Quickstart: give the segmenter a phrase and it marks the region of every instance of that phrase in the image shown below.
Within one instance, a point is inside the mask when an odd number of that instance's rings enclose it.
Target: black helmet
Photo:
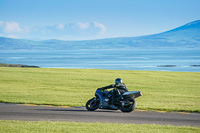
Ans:
[[[115,80],[115,84],[122,83],[123,83],[123,82],[121,78],[118,78]]]

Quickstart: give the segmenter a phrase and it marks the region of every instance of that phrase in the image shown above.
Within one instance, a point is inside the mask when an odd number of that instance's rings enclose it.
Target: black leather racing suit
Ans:
[[[117,92],[117,89],[122,95],[124,92],[128,92],[128,90],[125,84],[123,83],[119,83],[115,84],[111,84],[111,85],[100,88],[101,89],[106,89],[115,88]]]
[[[111,85],[100,88],[98,89],[104,89],[102,90],[107,89],[114,88],[111,94],[112,98],[113,99],[109,99],[111,100],[110,104],[114,103],[117,99],[117,97],[120,97],[118,96],[124,93],[129,91],[128,90],[125,84],[123,83],[118,83],[116,84],[111,84]]]

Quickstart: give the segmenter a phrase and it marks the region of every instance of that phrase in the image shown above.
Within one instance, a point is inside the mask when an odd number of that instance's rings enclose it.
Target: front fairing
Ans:
[[[95,95],[101,93],[102,93],[102,91],[98,89],[97,89],[95,93]]]
[[[101,101],[103,101],[103,93],[102,95],[103,92],[99,89],[97,89],[95,93],[95,96],[99,98],[100,98]]]

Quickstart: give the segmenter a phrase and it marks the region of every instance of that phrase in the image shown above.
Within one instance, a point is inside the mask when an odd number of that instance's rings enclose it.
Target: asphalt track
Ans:
[[[10,104],[0,103],[0,120],[12,120],[35,121],[60,121],[83,122],[92,122],[115,123],[122,123],[145,124],[155,124],[166,125],[185,126],[189,126],[200,127],[200,114],[198,113],[179,113],[171,112],[167,113],[150,111],[139,111],[137,110],[130,113],[123,113],[119,110],[104,110],[88,111],[83,107],[71,107],[69,108],[65,107],[61,107],[39,106],[35,106],[19,104]]]

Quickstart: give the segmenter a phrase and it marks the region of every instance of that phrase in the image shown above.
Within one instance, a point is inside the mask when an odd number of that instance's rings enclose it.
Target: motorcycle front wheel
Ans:
[[[119,106],[119,109],[123,112],[130,112],[134,110],[136,108],[137,104],[137,102],[133,99],[131,98],[128,100],[129,104],[124,106],[120,105],[122,106]]]
[[[97,109],[98,109],[100,101],[99,99],[93,98],[89,100],[88,101],[86,104],[86,109],[89,111],[93,111]]]

